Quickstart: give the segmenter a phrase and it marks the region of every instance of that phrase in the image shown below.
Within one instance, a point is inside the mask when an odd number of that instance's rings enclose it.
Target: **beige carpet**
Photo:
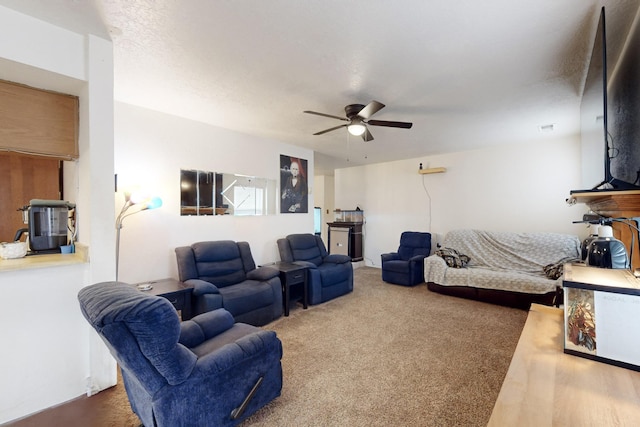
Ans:
[[[527,315],[525,311],[441,295],[428,291],[425,284],[410,288],[387,284],[381,281],[379,268],[360,268],[355,270],[355,289],[353,293],[305,310],[297,306],[289,315],[270,324],[265,328],[275,330],[283,343],[284,353],[283,360],[284,382],[282,395],[242,424],[246,426],[484,426],[488,421]]]
[[[292,309],[289,317],[283,317],[265,327],[276,331],[283,344],[284,352],[282,361],[284,376],[282,395],[243,423],[242,427],[249,426],[484,426],[488,421],[527,315],[524,311],[432,293],[423,285],[410,288],[382,283],[379,268],[360,268],[355,270],[355,289],[353,293],[303,311],[299,304]],[[120,378],[119,385],[92,397],[79,399],[8,425],[18,427],[42,426],[137,427],[140,422],[131,410]]]

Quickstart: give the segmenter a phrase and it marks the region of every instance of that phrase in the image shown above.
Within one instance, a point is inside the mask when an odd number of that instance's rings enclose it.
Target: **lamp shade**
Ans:
[[[362,123],[356,123],[348,126],[348,132],[355,136],[359,136],[363,134],[365,132],[366,128]]]
[[[158,208],[162,206],[162,199],[159,197],[152,197],[146,204],[145,209],[154,209]]]
[[[629,260],[626,249],[623,243],[613,237],[612,228],[609,226],[601,226],[598,231],[599,236],[590,242],[588,248],[587,265],[600,268],[621,269],[625,269],[629,268]]]

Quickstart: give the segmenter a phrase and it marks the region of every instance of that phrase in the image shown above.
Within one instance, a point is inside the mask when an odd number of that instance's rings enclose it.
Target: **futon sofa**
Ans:
[[[450,231],[445,235],[440,248],[432,255],[425,259],[425,280],[429,289],[436,292],[506,305],[514,307],[528,308],[532,302],[553,305],[559,296],[561,276],[557,273],[564,262],[578,261],[580,256],[580,241],[577,236],[565,234],[537,232],[533,233],[497,232],[467,229]]]

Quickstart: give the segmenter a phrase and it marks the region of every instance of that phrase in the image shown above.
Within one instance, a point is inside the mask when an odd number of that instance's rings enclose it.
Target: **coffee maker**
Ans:
[[[68,241],[69,219],[69,212],[75,209],[75,204],[60,200],[52,200],[32,199],[29,205],[24,206],[21,210],[23,211],[23,221],[29,225],[26,229],[19,230],[15,240],[19,239],[21,232],[28,231],[28,236],[29,248],[31,252],[54,252],[59,251],[60,246],[67,245]]]

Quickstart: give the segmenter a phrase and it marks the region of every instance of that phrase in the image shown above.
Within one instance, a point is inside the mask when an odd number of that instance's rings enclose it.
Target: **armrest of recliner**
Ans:
[[[212,338],[229,329],[234,325],[234,320],[231,314],[224,309],[219,309],[207,312],[196,316],[189,320],[180,323],[180,335],[179,342],[189,348],[194,347],[211,338]]]
[[[294,264],[309,268],[310,269],[317,269],[317,267],[314,263],[307,261],[296,261],[292,263]]]
[[[247,272],[247,278],[251,280],[263,281],[267,281],[279,275],[279,270],[267,266],[263,266]]]
[[[199,296],[207,294],[219,294],[219,289],[213,284],[209,282],[203,280],[197,279],[189,279],[183,283],[193,286],[192,294],[195,296]]]
[[[400,259],[400,257],[398,253],[397,252],[394,252],[390,253],[385,253],[381,254],[381,258],[382,262],[396,260]]]
[[[323,263],[328,263],[341,264],[349,262],[351,262],[351,257],[341,254],[331,254],[327,256],[323,259]]]
[[[428,255],[416,255],[412,257],[410,257],[408,261],[413,262],[420,261],[424,260],[427,256]]]
[[[255,332],[240,338],[233,343],[225,345],[198,359],[192,375],[213,376],[215,379],[215,374],[221,372],[237,367],[240,363],[267,349],[272,349],[281,359],[282,355],[282,346],[274,331],[259,330]]]

